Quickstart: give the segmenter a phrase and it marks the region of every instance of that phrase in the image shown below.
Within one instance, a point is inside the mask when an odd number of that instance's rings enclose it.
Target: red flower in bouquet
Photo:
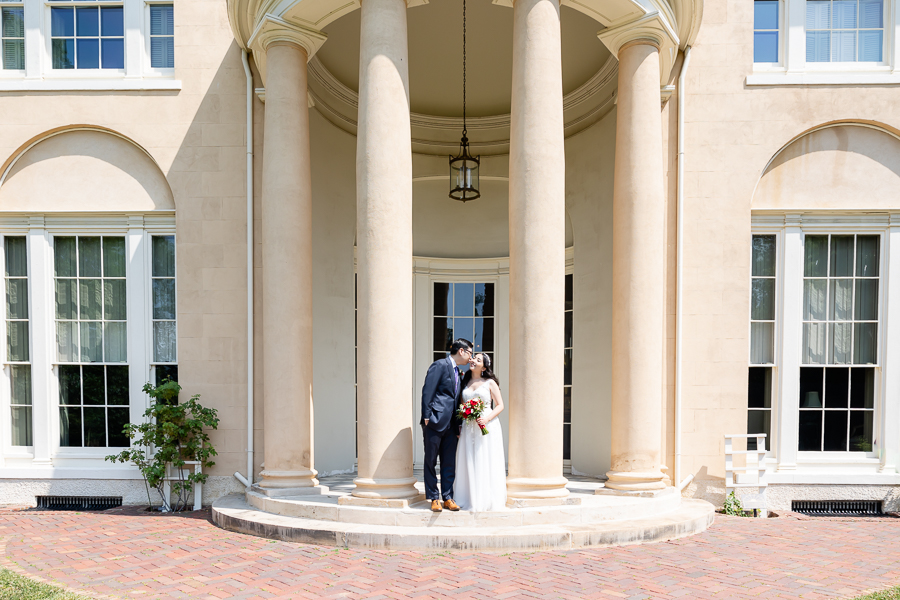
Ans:
[[[457,412],[457,417],[464,421],[469,420],[476,422],[482,415],[485,409],[485,403],[480,399],[473,399],[462,403],[461,403]],[[489,433],[486,428],[479,424],[483,436]]]

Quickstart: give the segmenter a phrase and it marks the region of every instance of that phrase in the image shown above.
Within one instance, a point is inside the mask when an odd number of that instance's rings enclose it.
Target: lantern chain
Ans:
[[[463,0],[463,133],[462,131],[464,139],[467,135],[466,120],[466,0]]]

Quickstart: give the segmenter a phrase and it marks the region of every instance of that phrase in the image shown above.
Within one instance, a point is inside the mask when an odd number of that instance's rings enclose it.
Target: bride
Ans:
[[[467,401],[477,397],[484,401],[485,411],[476,422],[469,420],[463,422],[456,457],[456,477],[454,485],[454,499],[462,509],[478,512],[503,510],[506,506],[506,473],[502,429],[501,424],[497,418],[504,408],[498,380],[492,371],[490,356],[480,353],[474,355],[470,362],[470,368],[463,380],[462,400]],[[483,436],[479,426],[484,426],[489,433]]]

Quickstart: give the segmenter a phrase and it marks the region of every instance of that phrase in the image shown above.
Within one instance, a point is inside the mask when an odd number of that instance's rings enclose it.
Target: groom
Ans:
[[[454,512],[460,509],[453,499],[453,485],[455,478],[455,467],[459,428],[459,422],[456,413],[461,392],[462,379],[459,367],[468,363],[472,357],[472,342],[461,338],[452,343],[449,357],[435,361],[429,368],[426,376],[422,394],[421,424],[423,428],[424,450],[424,479],[427,499],[431,501],[431,511],[442,512],[441,496],[444,500],[443,507]],[[441,464],[441,493],[439,493],[436,474],[436,464],[439,456]]]

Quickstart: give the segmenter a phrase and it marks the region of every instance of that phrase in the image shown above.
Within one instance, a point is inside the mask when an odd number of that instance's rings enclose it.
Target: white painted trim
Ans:
[[[816,85],[895,85],[900,84],[900,73],[890,71],[878,72],[848,70],[844,72],[811,72],[795,73],[782,71],[778,72],[756,72],[746,77],[746,85],[751,86]]]
[[[174,79],[167,79],[160,77],[149,77],[129,79],[120,78],[102,78],[96,77],[80,79],[68,78],[57,78],[49,76],[43,79],[21,79],[17,80],[7,79],[0,80],[0,90],[5,91],[54,92],[63,91],[180,91],[182,87],[182,81]]]
[[[882,364],[886,366],[900,364],[897,358],[900,354],[900,315],[896,314],[900,307],[900,214],[892,219],[890,228],[883,238],[885,248],[882,255],[888,258],[882,270],[883,305],[885,309],[883,315],[883,357]],[[900,368],[883,368],[881,374],[883,406],[880,430],[881,434],[880,452],[881,456],[881,471],[885,473],[896,473],[900,464]],[[890,305],[894,305],[895,315],[886,309]]]
[[[117,465],[105,464],[109,465],[103,468],[79,467],[60,467],[56,466],[23,468],[13,467],[6,467],[0,468],[0,479],[52,479],[56,480],[63,479],[96,479],[101,481],[106,480],[142,480],[143,476],[136,467],[124,467]]]
[[[769,485],[790,484],[836,485],[900,485],[900,475],[894,473],[860,472],[856,466],[843,465],[841,470],[818,472],[787,472],[777,471],[768,473],[767,476]]]
[[[777,326],[780,333],[780,353],[776,358],[781,367],[775,369],[778,402],[777,417],[779,434],[773,447],[777,448],[777,471],[796,471],[797,465],[799,414],[799,382],[802,330],[802,322],[800,317],[802,313],[803,259],[804,240],[799,221],[795,220],[785,227],[783,249],[780,262],[781,268],[779,275],[782,281],[781,316]],[[785,315],[793,315],[793,318],[785,318]]]

